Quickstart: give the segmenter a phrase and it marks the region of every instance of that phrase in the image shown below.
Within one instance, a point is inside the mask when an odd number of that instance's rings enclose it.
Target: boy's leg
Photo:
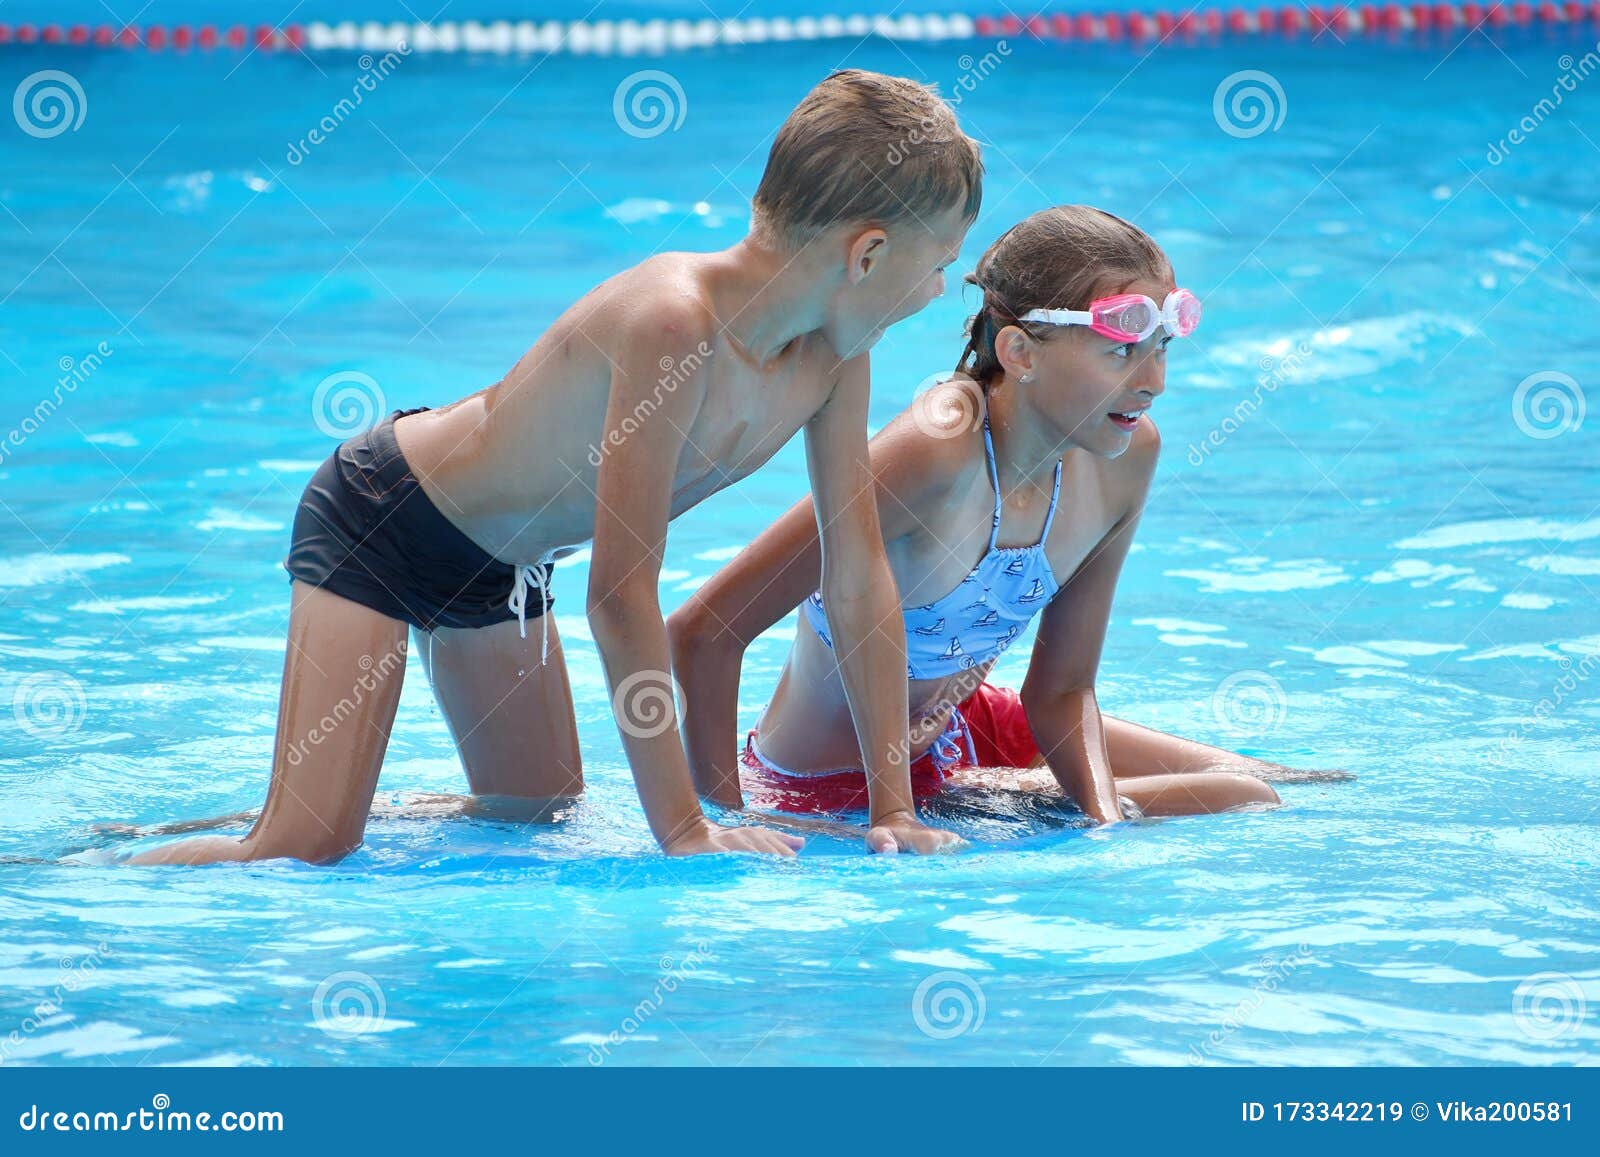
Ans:
[[[548,661],[542,665],[540,633],[546,624],[529,623],[527,639],[521,637],[515,620],[477,629],[438,628],[429,636],[419,632],[416,642],[439,704],[458,747],[473,795],[501,797],[493,804],[472,809],[479,814],[504,814],[502,818],[535,818],[583,793],[582,769],[571,691],[558,631],[550,620]]]
[[[279,709],[272,775],[266,802],[252,830],[243,840],[208,836],[165,846],[132,858],[137,864],[184,864],[285,857],[321,863],[338,859],[360,844],[398,704],[405,668],[406,624],[334,594],[297,580],[292,583],[292,608]]]

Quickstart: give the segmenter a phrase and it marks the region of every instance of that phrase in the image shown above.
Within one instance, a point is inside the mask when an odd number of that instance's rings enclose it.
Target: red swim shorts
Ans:
[[[925,797],[939,792],[950,771],[980,767],[1029,767],[1035,764],[1040,754],[1017,691],[984,683],[953,711],[948,725],[934,745],[911,764],[913,797]],[[765,759],[756,746],[756,731],[750,731],[742,756],[744,789],[752,806],[795,812],[836,812],[867,809],[869,802],[866,774],[858,768],[813,774],[790,773]]]

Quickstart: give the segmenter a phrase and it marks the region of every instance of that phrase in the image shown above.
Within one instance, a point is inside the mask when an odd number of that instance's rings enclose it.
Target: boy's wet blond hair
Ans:
[[[906,79],[863,70],[836,71],[811,90],[780,127],[753,202],[753,230],[768,240],[796,249],[833,225],[856,222],[884,226],[909,220],[926,222],[957,207],[968,223],[976,217],[981,201],[982,165],[978,145],[963,134],[952,110],[931,87]]]

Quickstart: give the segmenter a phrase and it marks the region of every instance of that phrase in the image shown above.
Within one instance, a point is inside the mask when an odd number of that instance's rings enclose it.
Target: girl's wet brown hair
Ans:
[[[1097,297],[1110,295],[1143,278],[1170,282],[1173,273],[1166,255],[1147,234],[1129,222],[1089,205],[1063,205],[1037,212],[1011,228],[988,248],[965,281],[978,287],[984,296],[976,314],[968,320],[968,340],[956,371],[978,382],[985,391],[1004,373],[995,350],[995,339],[1006,326],[1016,325],[1040,341],[1061,332],[1060,328],[1017,320],[1033,308],[1084,309]]]

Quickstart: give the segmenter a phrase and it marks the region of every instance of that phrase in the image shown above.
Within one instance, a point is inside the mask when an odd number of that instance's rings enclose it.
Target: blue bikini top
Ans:
[[[996,545],[1000,527],[1002,503],[989,423],[985,416],[983,433],[988,469],[996,495],[987,552],[952,592],[928,604],[904,608],[909,678],[916,679],[940,678],[997,658],[1056,593],[1059,586],[1044,551],[1059,501],[1062,463],[1056,463],[1052,496],[1041,538],[1032,546],[1004,548]],[[833,644],[819,590],[801,604],[805,616],[822,641],[832,650]]]

